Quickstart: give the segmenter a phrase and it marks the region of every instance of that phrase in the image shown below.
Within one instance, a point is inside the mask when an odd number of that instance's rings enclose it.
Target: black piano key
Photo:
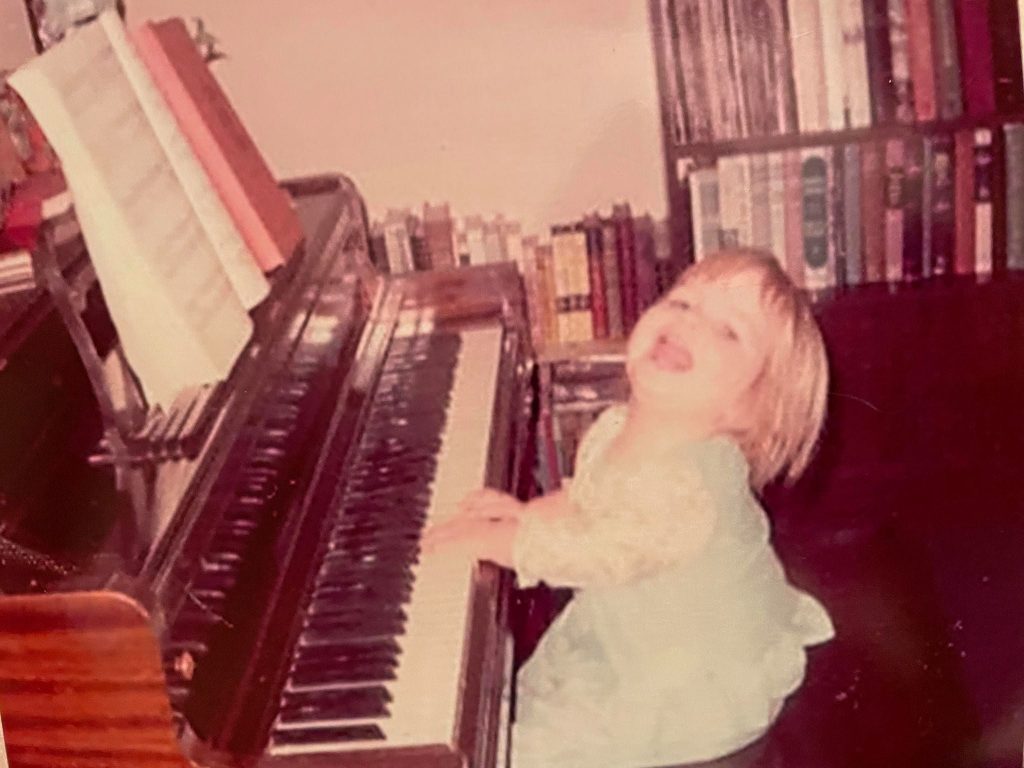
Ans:
[[[405,633],[405,622],[391,618],[378,618],[360,615],[332,621],[320,620],[305,627],[300,634],[300,643],[309,646],[333,644],[347,641],[397,636]]]
[[[396,679],[397,661],[391,660],[356,662],[343,662],[312,664],[296,664],[289,676],[289,684],[292,688],[355,683],[369,683],[373,682],[386,683]]]
[[[279,714],[279,722],[284,723],[297,723],[313,721],[338,720],[350,720],[385,717],[389,714],[387,706],[392,697],[384,687],[380,685],[310,692],[285,692]]]
[[[358,725],[282,730],[275,730],[272,737],[272,744],[280,746],[310,744],[325,744],[361,741],[383,741],[386,737],[379,727],[373,724],[356,724]]]
[[[397,658],[400,652],[400,648],[394,639],[383,639],[377,638],[368,640],[356,640],[306,647],[300,646],[296,649],[295,662],[300,663],[306,661],[313,662],[322,659],[352,658],[374,659]]]

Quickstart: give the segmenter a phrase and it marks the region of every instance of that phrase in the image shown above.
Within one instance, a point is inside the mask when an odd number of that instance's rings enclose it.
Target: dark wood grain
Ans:
[[[17,768],[129,768],[186,766],[174,735],[158,650],[147,616],[135,602],[114,593],[81,593],[10,597],[0,602],[0,706],[10,764]]]

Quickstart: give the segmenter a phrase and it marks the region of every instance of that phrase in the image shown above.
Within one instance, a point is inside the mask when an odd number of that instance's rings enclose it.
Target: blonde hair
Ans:
[[[770,253],[749,248],[734,248],[709,255],[684,271],[678,280],[679,284],[714,282],[750,274],[760,280],[761,309],[777,329],[764,368],[751,389],[753,424],[737,436],[751,468],[750,484],[757,492],[776,477],[792,483],[804,472],[814,454],[824,424],[828,384],[828,366],[824,342],[808,301]]]

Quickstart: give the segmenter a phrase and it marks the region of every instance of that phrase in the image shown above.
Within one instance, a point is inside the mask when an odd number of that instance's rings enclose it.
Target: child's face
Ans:
[[[752,386],[765,366],[774,324],[762,309],[759,281],[751,275],[738,275],[725,280],[677,285],[640,318],[627,344],[627,368],[633,396],[639,403],[682,417],[697,427],[726,431],[742,429],[750,424],[749,397]]]

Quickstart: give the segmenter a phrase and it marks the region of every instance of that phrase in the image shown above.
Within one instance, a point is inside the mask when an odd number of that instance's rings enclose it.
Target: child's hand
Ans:
[[[518,519],[526,505],[511,495],[488,488],[484,488],[468,494],[459,504],[459,515],[482,520],[489,520],[493,522],[504,520]]]
[[[458,513],[442,523],[428,527],[421,540],[421,552],[429,554],[441,551],[461,553],[508,567],[513,567],[513,542],[518,526],[518,515],[524,504],[509,495],[484,488],[467,496],[460,504]]]

